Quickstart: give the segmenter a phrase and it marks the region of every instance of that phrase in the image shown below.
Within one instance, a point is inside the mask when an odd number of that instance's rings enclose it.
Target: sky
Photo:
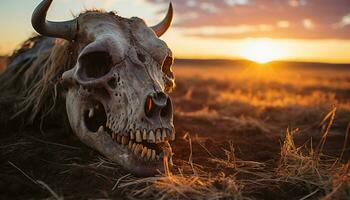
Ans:
[[[260,62],[266,62],[274,60],[306,61],[313,62],[350,63],[350,0],[171,0],[174,6],[175,16],[173,24],[169,31],[161,38],[168,43],[176,57],[187,58],[211,58],[248,59]],[[162,19],[165,15],[169,0],[54,0],[48,15],[48,19],[55,21],[72,19],[72,15],[87,9],[98,8],[108,11],[114,10],[121,16],[128,18],[134,16],[142,18],[150,25],[154,25]],[[0,0],[0,50],[0,54],[10,54],[22,42],[34,33],[30,23],[31,13],[40,0]]]

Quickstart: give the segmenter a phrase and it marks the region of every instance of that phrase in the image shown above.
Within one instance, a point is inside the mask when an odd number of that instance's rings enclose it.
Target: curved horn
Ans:
[[[77,20],[75,19],[69,21],[61,22],[54,22],[48,21],[46,20],[47,12],[52,2],[52,0],[43,0],[36,8],[33,13],[32,15],[32,19],[31,20],[33,28],[40,34],[46,36],[52,37],[63,38],[69,40],[73,40],[75,37],[77,30]]]
[[[173,7],[171,2],[170,2],[168,10],[166,16],[160,23],[156,25],[151,27],[158,37],[162,36],[168,29],[170,27],[173,17]]]

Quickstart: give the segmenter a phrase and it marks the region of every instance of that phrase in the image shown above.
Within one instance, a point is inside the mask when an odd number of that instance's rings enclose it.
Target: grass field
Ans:
[[[171,94],[174,103],[177,138],[172,145],[175,153],[174,166],[170,173],[148,178],[139,178],[132,176],[81,143],[74,135],[59,134],[53,130],[46,135],[28,136],[10,140],[0,148],[2,156],[14,155],[12,160],[1,159],[0,191],[6,197],[16,195],[22,198],[35,197],[49,197],[59,199],[113,198],[146,199],[347,199],[350,195],[350,150],[349,146],[350,100],[350,65],[339,65],[277,62],[264,65],[260,65],[245,61],[210,61],[178,60],[174,67],[177,80],[177,89]]]

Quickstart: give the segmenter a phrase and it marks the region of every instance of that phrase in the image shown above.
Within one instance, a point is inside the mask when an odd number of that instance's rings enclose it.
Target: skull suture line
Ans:
[[[172,102],[168,95],[174,86],[174,76],[172,70],[173,56],[171,51],[163,41],[158,38],[169,28],[172,18],[173,12],[171,4],[164,20],[156,26],[148,28],[142,19],[134,17],[130,19],[123,18],[110,13],[105,13],[92,11],[84,13],[72,21],[64,22],[54,22],[46,21],[46,14],[52,0],[44,0],[33,13],[32,22],[34,28],[43,35],[61,38],[76,43],[79,55],[75,67],[63,73],[62,79],[68,90],[66,97],[66,108],[72,130],[78,136],[82,142],[95,149],[108,158],[120,164],[125,168],[138,175],[153,175],[163,170],[163,156],[171,158],[172,153],[169,141],[175,139]]]

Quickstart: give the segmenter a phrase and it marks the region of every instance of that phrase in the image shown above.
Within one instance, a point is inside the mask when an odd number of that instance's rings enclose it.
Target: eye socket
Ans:
[[[173,78],[174,78],[173,72],[171,66],[172,68],[173,62],[173,58],[169,56],[167,57],[166,58],[163,63],[162,69],[163,73],[165,73],[168,77]]]
[[[111,57],[108,52],[101,51],[97,51],[95,52],[91,52],[87,53],[80,58],[81,71],[80,73],[86,77],[84,78],[98,78],[103,76],[107,74],[111,69],[112,60]]]

